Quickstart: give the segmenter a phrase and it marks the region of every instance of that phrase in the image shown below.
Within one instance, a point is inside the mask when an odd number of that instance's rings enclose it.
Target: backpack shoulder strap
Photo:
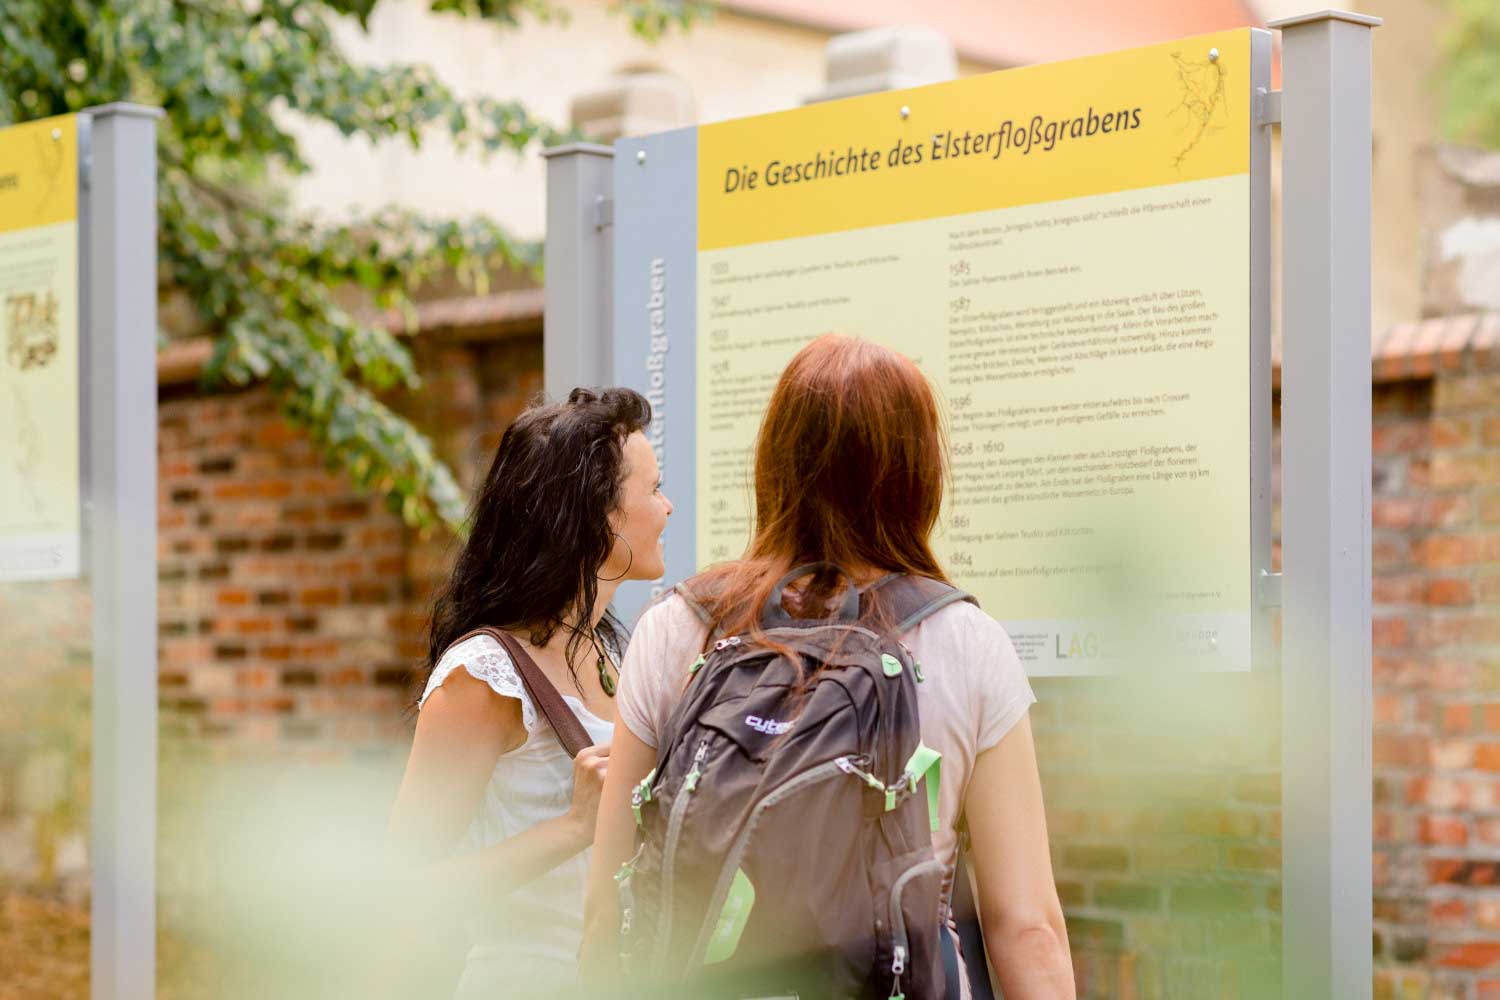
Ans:
[[[877,596],[884,610],[894,622],[890,632],[896,635],[905,633],[944,607],[962,601],[978,606],[978,601],[971,595],[947,583],[930,578],[912,575],[892,574],[875,583],[865,591],[866,603]]]
[[[677,595],[681,597],[693,613],[706,625],[712,625],[712,618],[707,607],[695,597],[685,581],[675,585],[673,589]]]
[[[480,634],[487,635],[501,645],[513,662],[533,702],[542,713],[571,759],[593,742],[584,726],[545,674],[515,638],[504,631],[493,627],[481,627],[461,636],[454,644]]]

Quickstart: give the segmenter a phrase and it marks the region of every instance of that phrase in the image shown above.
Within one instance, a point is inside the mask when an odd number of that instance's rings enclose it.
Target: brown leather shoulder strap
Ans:
[[[491,627],[483,627],[469,632],[455,641],[454,645],[480,634],[488,635],[504,648],[517,668],[522,681],[536,706],[544,716],[570,757],[576,757],[580,751],[594,742],[584,726],[543,671],[515,638],[502,630]]]

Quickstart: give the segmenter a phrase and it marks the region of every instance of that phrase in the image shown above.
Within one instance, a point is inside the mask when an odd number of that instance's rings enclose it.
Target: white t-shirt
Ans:
[[[916,685],[922,742],[941,753],[940,830],[933,836],[936,855],[950,866],[954,863],[956,823],[962,810],[977,755],[1000,742],[1036,700],[1021,663],[1005,630],[987,614],[969,603],[956,603],[938,611],[902,638],[922,668],[926,681]],[[674,594],[651,608],[642,617],[631,638],[622,667],[617,702],[618,718],[632,733],[653,748],[659,746],[659,735],[689,681],[689,667],[704,647],[706,626],[680,596]]]
[[[502,906],[491,908],[485,917],[469,921],[467,929],[472,945],[456,994],[457,998],[554,997],[571,991],[576,978],[576,957],[582,936],[583,908],[589,854],[586,850],[512,890]],[[447,650],[433,670],[418,707],[458,669],[487,684],[498,695],[520,701],[526,738],[520,746],[499,756],[472,821],[454,850],[459,854],[476,852],[512,838],[546,820],[565,814],[571,803],[573,788],[572,760],[544,716],[540,715],[508,653],[490,635],[477,634]],[[563,697],[596,744],[610,743],[614,725],[593,715],[579,698],[565,693]]]

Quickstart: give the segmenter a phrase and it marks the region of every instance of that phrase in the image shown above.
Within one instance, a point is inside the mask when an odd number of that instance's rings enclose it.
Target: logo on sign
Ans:
[[[1107,655],[1103,647],[1103,639],[1097,632],[1088,632],[1058,633],[1055,637],[1055,654],[1057,659],[1098,659]]]

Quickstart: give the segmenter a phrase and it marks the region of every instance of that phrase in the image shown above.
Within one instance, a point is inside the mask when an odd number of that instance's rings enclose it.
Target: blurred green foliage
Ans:
[[[1442,125],[1445,135],[1452,140],[1489,148],[1500,148],[1500,4],[1493,0],[1445,0],[1448,22],[1441,40],[1442,57],[1438,77],[1442,98]]]
[[[346,136],[420,145],[438,135],[462,149],[518,153],[568,137],[511,100],[457,95],[427,64],[364,65],[351,62],[337,43],[335,24],[344,19],[366,31],[379,0],[5,0],[0,5],[0,126],[117,101],[135,101],[164,109],[159,135],[159,213],[162,284],[185,291],[217,341],[206,379],[238,386],[263,379],[275,387],[288,415],[316,439],[332,465],[344,469],[362,488],[382,492],[410,525],[461,524],[466,503],[454,478],[421,432],[378,398],[385,390],[417,384],[410,353],[388,328],[354,315],[344,303],[363,300],[413,316],[410,295],[425,279],[451,274],[479,290],[495,268],[537,269],[540,248],[515,240],[490,219],[430,219],[395,208],[337,225],[291,211],[278,186],[309,170],[290,125],[298,118],[331,124]],[[549,0],[426,0],[433,13],[514,28],[524,19],[565,20]],[[706,13],[697,0],[645,0],[614,5],[637,34],[653,39]]]

